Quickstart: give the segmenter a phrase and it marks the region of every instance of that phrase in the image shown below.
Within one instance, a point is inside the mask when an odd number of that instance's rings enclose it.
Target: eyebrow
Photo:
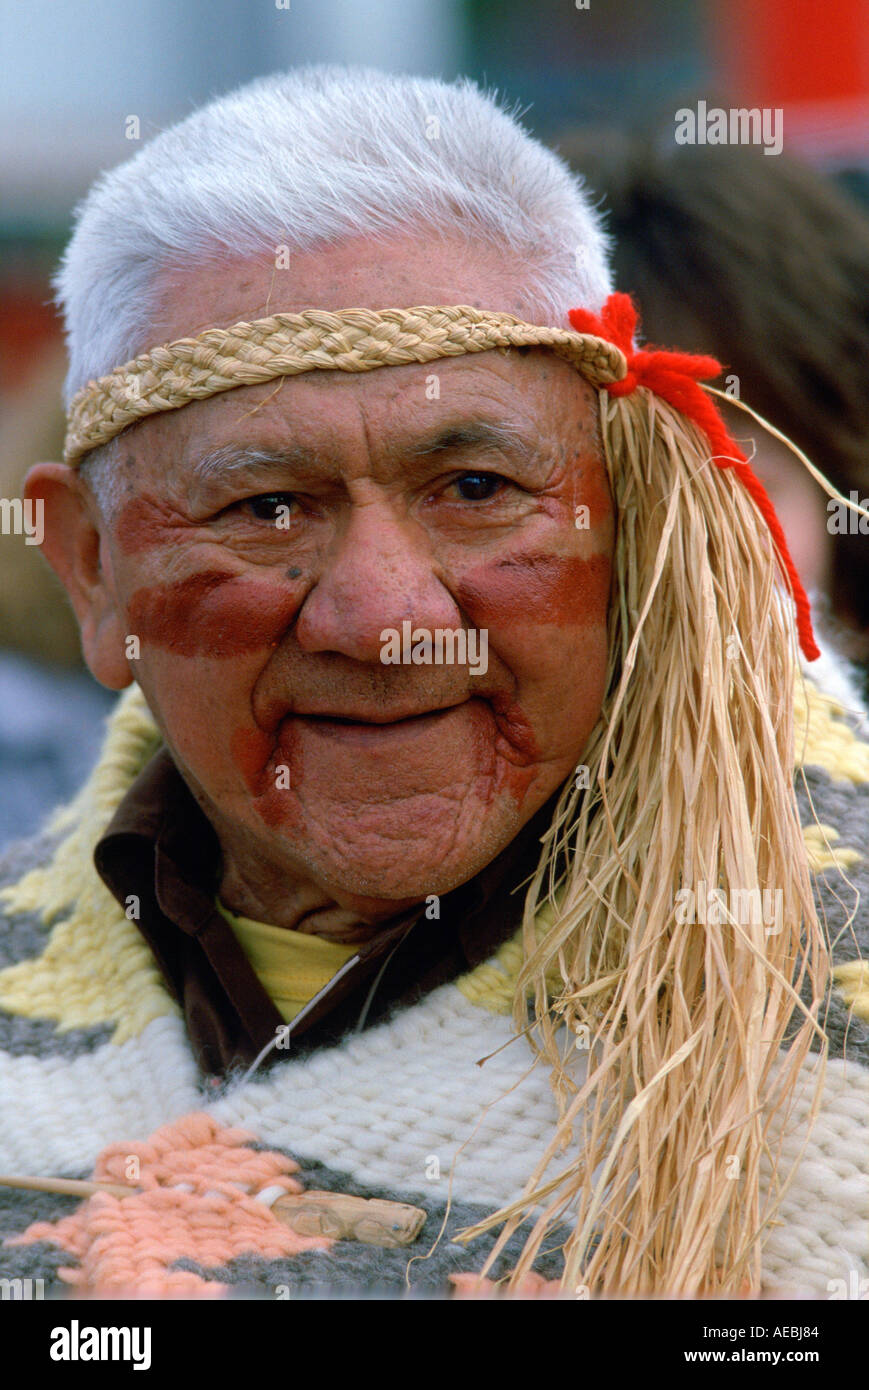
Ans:
[[[467,422],[462,424],[443,426],[430,435],[407,445],[399,451],[408,459],[418,459],[461,449],[516,454],[530,461],[537,452],[519,430],[506,423]],[[257,466],[286,467],[309,471],[323,461],[323,453],[300,445],[289,445],[278,448],[228,444],[207,452],[191,462],[190,469],[194,482],[205,483],[221,479]]]
[[[410,446],[407,452],[411,457],[420,457],[461,448],[473,448],[492,451],[532,453],[529,443],[520,431],[510,425],[479,422],[470,422],[462,425],[442,427],[433,435]]]

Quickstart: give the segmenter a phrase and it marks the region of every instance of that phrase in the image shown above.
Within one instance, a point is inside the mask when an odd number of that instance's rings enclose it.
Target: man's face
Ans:
[[[524,354],[492,352],[349,375],[327,370],[235,390],[145,420],[121,439],[122,504],[101,544],[102,573],[116,618],[101,642],[138,638],[139,658],[129,662],[185,779],[219,833],[226,876],[278,890],[289,874],[302,877],[372,920],[466,881],[498,853],[573,770],[600,712],[607,656],[606,630],[614,519],[597,432],[595,393],[565,361],[537,348]],[[285,310],[464,302],[526,314],[503,265],[491,254],[404,239],[379,247],[362,238],[337,248],[295,257],[289,271],[258,260],[231,260],[165,277],[154,342]],[[383,632],[410,630],[485,632],[488,664],[385,664]],[[98,677],[110,666],[97,651],[89,656]]]

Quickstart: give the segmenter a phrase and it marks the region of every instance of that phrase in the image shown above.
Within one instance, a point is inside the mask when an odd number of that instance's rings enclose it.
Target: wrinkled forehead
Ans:
[[[468,304],[478,308],[495,307],[519,317],[537,319],[535,295],[518,257],[480,241],[405,233],[388,237],[357,236],[300,253],[278,243],[273,251],[245,254],[216,252],[166,269],[157,276],[150,322],[151,339],[140,347],[195,334],[209,325],[261,318],[268,314],[314,308],[334,311],[352,306],[376,309],[394,305]]]
[[[506,302],[519,309],[516,268],[491,248],[447,240],[375,242],[367,237],[351,242],[296,254],[279,245],[273,258],[204,257],[201,263],[166,270],[157,287],[150,334],[157,338],[134,357],[80,391],[71,404],[65,458],[72,463],[146,417],[180,409],[227,392],[279,381],[273,392],[247,404],[251,413],[262,411],[283,387],[283,378],[314,374],[366,376],[387,366],[398,372],[413,366],[484,355],[494,360],[483,366],[463,362],[448,375],[455,381],[475,378],[482,398],[493,388],[484,378],[494,378],[496,397],[505,391],[499,379],[516,373],[516,349],[545,349],[575,369],[597,386],[624,376],[626,359],[613,344],[548,323],[545,313],[522,318],[501,306]],[[348,398],[382,404],[395,398],[405,383],[376,381],[343,388],[334,381],[289,393],[301,419],[307,393],[311,410],[321,410],[324,393],[347,409]],[[413,375],[424,383],[426,404],[439,403],[442,371]],[[531,365],[543,379],[559,376],[556,363],[539,361],[539,352]],[[528,387],[514,382],[514,393],[536,385],[525,362]]]

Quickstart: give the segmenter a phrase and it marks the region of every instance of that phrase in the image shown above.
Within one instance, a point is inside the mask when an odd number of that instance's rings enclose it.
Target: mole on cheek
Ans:
[[[611,564],[608,556],[601,554],[583,557],[539,554],[524,554],[476,567],[464,576],[457,586],[457,597],[477,626],[493,626],[518,618],[524,622],[557,624],[563,626],[589,626],[599,623],[606,613],[611,577]]]
[[[234,575],[224,571],[204,571],[172,584],[146,587],[137,591],[130,601],[127,618],[129,632],[142,640],[180,655],[224,658],[275,646],[294,619],[299,606],[299,598],[279,585],[268,584],[258,577]]]

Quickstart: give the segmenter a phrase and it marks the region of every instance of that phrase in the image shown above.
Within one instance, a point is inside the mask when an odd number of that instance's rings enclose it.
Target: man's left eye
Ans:
[[[454,480],[454,484],[463,500],[476,501],[489,500],[502,486],[503,480],[498,475],[487,473],[469,472]]]
[[[245,508],[249,508],[253,515],[258,519],[274,522],[288,520],[297,503],[293,494],[284,492],[270,494],[264,494],[246,499],[243,504]]]

